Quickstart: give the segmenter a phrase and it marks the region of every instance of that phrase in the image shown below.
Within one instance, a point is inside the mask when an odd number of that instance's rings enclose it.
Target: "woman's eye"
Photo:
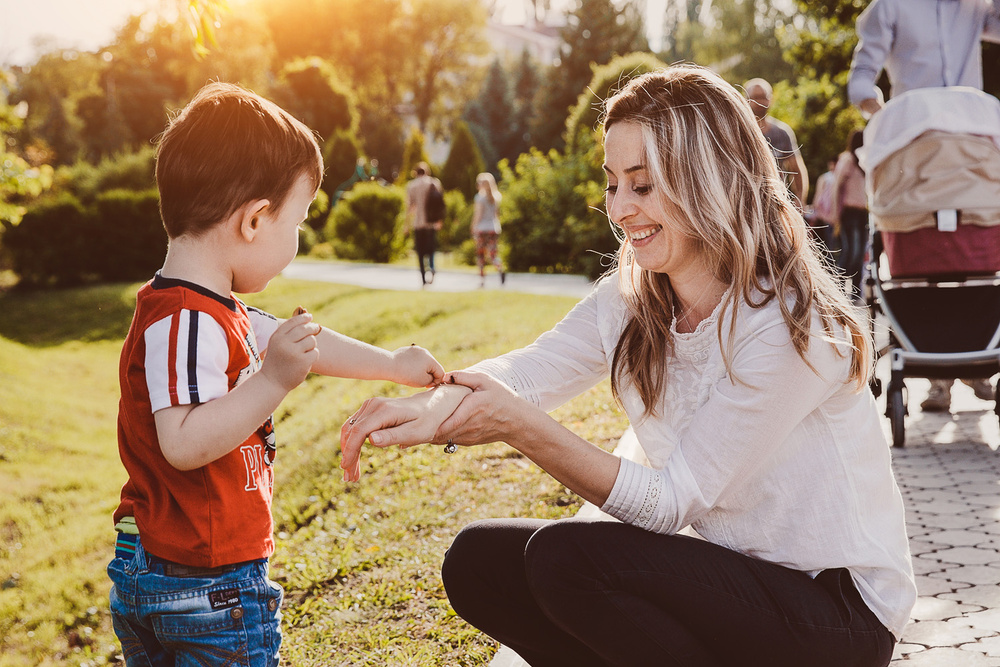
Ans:
[[[605,189],[605,192],[610,194],[614,194],[617,190],[617,185],[615,184],[608,184]]]
[[[647,185],[637,185],[632,187],[632,191],[637,194],[641,196],[648,194],[652,190],[651,186]]]

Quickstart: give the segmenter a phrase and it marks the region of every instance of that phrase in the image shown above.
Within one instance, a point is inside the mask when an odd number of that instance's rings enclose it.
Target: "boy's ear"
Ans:
[[[262,218],[268,211],[271,201],[264,199],[252,201],[242,208],[239,214],[239,230],[240,234],[247,242],[251,242],[260,228]]]

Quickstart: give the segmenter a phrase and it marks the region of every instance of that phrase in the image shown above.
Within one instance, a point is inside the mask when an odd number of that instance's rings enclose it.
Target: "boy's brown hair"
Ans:
[[[273,103],[240,86],[223,83],[211,83],[202,88],[185,108],[170,120],[159,141],[156,160],[156,181],[159,192],[161,217],[169,237],[174,238],[187,233],[199,234],[224,220],[246,203],[258,199],[269,199],[273,210],[280,208],[298,178],[306,174],[317,190],[322,179],[323,159],[315,135],[309,128]]]

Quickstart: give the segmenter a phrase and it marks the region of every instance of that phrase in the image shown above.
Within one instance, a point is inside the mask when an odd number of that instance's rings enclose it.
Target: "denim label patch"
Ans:
[[[236,587],[222,590],[210,592],[209,597],[210,605],[213,610],[223,609],[239,605],[240,601],[239,596],[239,591]]]

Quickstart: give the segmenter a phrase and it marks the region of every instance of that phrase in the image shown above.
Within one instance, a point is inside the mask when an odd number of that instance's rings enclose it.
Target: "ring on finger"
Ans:
[[[457,450],[457,444],[450,438],[449,438],[444,448],[444,452],[447,454],[454,454]]]

